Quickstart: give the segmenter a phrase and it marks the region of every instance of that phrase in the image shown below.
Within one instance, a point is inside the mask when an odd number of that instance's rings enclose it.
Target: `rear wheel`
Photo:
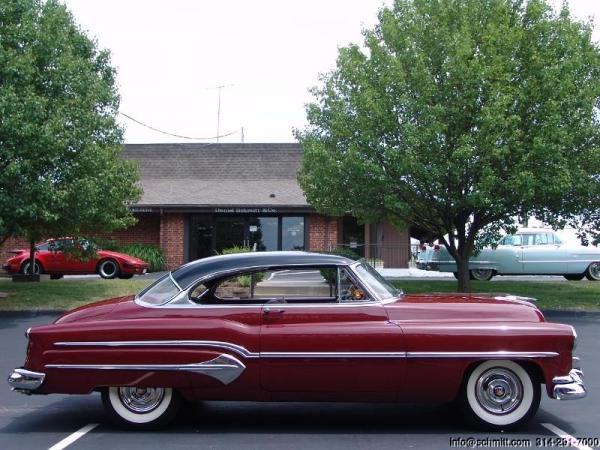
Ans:
[[[565,273],[564,278],[570,281],[579,281],[583,279],[584,278],[584,274],[566,274]]]
[[[119,425],[130,428],[145,429],[154,429],[163,427],[169,424],[176,415],[181,403],[178,393],[171,388],[110,387],[102,391],[102,401],[107,412],[113,421]]]
[[[467,420],[476,427],[494,430],[513,429],[523,424],[532,418],[538,409],[541,397],[540,385],[525,368],[515,362],[506,360],[493,360],[481,363],[467,376],[462,388],[460,400],[460,406]]]
[[[98,266],[98,273],[102,278],[107,279],[113,279],[119,275],[119,267],[116,261],[111,259],[107,259],[101,261]]]
[[[472,279],[482,281],[487,281],[492,279],[494,275],[494,270],[492,269],[474,269],[470,271]]]
[[[32,274],[30,266],[32,266],[31,265],[29,260],[24,263],[23,264],[21,268],[21,273],[26,274]],[[43,273],[43,270],[40,263],[36,260],[34,263],[34,267],[33,274],[38,274]]]
[[[594,262],[590,264],[586,270],[585,275],[588,280],[593,281],[600,281],[600,262]]]

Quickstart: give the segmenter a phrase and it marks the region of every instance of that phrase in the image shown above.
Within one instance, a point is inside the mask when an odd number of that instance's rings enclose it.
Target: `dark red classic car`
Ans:
[[[173,418],[181,400],[428,402],[440,403],[456,401],[465,417],[478,426],[509,430],[529,420],[537,412],[542,392],[558,400],[582,398],[586,393],[577,358],[572,357],[577,337],[571,326],[546,322],[540,310],[528,300],[510,296],[440,295],[406,295],[389,284],[370,265],[337,256],[296,252],[263,252],[212,257],[189,263],[163,277],[136,296],[117,298],[73,310],[49,325],[34,327],[26,332],[29,342],[24,367],[15,369],[7,381],[14,390],[29,394],[67,393],[80,395],[99,390],[109,415],[119,423],[144,429],[165,425]]]
[[[136,274],[144,274],[148,270],[149,264],[142,260],[126,254],[107,250],[97,250],[95,257],[80,260],[62,249],[68,246],[78,245],[72,239],[64,238],[60,239],[51,239],[36,245],[35,262],[33,273],[49,273],[52,279],[58,279],[67,274],[98,274],[103,278],[110,279],[118,277],[126,280]],[[10,251],[16,255],[9,259],[3,267],[9,273],[31,273],[29,248]]]

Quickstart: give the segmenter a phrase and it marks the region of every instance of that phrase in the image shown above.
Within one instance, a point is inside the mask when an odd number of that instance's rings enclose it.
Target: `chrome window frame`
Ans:
[[[174,280],[171,272],[164,277],[161,277],[157,282],[169,276],[176,286],[181,290],[168,300],[160,305],[152,305],[141,300],[139,296],[148,290],[154,283],[135,296],[134,302],[140,306],[148,308],[255,308],[262,308],[265,304],[203,304],[197,303],[190,299],[190,294],[197,285],[211,280],[218,277],[224,277],[240,273],[257,272],[263,270],[269,270],[269,268],[264,266],[252,266],[241,269],[233,269],[224,271],[208,273],[200,276],[192,283],[187,288],[183,289]],[[358,261],[345,265],[340,264],[336,265],[324,265],[321,267],[333,267],[337,270],[348,269],[349,273],[359,287],[368,293],[369,299],[361,301],[346,301],[342,302],[338,300],[333,303],[310,303],[286,304],[286,308],[290,307],[294,308],[303,307],[318,307],[357,307],[369,305],[381,305],[397,301],[397,297],[385,298],[381,298],[357,272],[355,268],[360,265],[363,261]],[[283,269],[318,268],[318,265],[300,264],[287,264],[276,269]]]

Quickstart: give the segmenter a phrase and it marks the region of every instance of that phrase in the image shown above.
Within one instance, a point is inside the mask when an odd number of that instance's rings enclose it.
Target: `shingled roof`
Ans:
[[[302,191],[296,180],[296,173],[300,166],[302,158],[302,147],[298,144],[286,143],[280,144],[265,143],[261,144],[126,144],[122,156],[127,159],[138,161],[143,194],[137,206],[214,206],[309,207]]]

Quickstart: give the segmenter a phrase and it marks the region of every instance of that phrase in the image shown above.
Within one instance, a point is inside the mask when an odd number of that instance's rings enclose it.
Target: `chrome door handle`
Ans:
[[[263,309],[263,313],[265,314],[278,313],[280,314],[285,312],[285,310],[280,308],[272,309],[268,307],[266,307]]]

